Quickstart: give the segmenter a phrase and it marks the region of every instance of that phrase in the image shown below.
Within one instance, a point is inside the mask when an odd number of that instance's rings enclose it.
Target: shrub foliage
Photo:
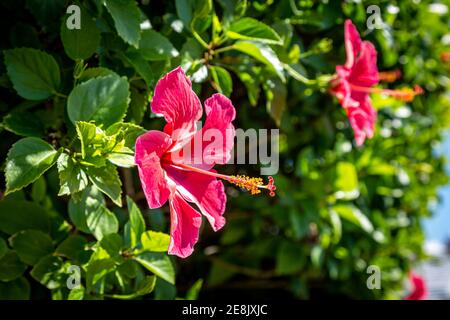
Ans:
[[[443,157],[433,152],[450,120],[448,89],[448,13],[439,13],[430,5],[432,1],[303,1],[181,0],[170,1],[100,0],[72,1],[62,0],[3,0],[0,4],[1,15],[0,114],[1,158],[5,175],[1,185],[0,218],[0,299],[50,298],[55,299],[80,299],[195,298],[200,294],[257,294],[303,298],[332,295],[359,298],[401,298],[404,279],[414,264],[424,258],[421,219],[430,215],[430,204],[437,201],[437,188],[448,182]],[[149,129],[162,129],[163,121],[150,112],[149,106],[156,80],[180,64],[187,73],[202,101],[216,91],[230,97],[237,110],[236,126],[242,128],[280,128],[280,171],[275,177],[278,186],[277,197],[252,196],[228,185],[227,226],[216,235],[205,229],[193,255],[186,261],[167,256],[169,223],[168,208],[149,210],[142,192],[133,159],[135,138]],[[337,64],[344,63],[343,21],[350,17],[365,38],[377,46],[379,70],[401,70],[402,76],[392,87],[421,85],[426,92],[409,104],[382,96],[372,96],[378,115],[375,137],[357,148],[344,111],[326,89]],[[368,266],[375,265],[382,271],[381,290],[367,289]],[[259,175],[258,165],[228,165],[224,171],[231,174]],[[383,24],[378,29],[368,30],[366,23],[372,18],[366,7],[378,4]],[[68,29],[69,24],[75,24],[73,4],[81,10],[81,29]],[[79,274],[82,284],[71,291],[67,285],[75,284]]]

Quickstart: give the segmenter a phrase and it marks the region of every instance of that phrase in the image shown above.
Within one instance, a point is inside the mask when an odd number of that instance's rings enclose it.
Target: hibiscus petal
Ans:
[[[365,138],[372,138],[374,134],[374,127],[376,120],[376,112],[372,105],[369,97],[367,96],[364,102],[358,107],[354,108],[352,107],[347,109],[347,113],[349,120],[354,132],[355,140],[357,145],[363,145]]]
[[[175,168],[172,166],[165,166],[165,169],[169,178],[173,180],[177,186],[177,191],[181,193],[185,199],[196,204],[199,208],[201,212],[207,219],[215,232],[220,229],[225,225],[225,219],[223,215],[225,211],[226,203],[226,196],[223,183],[214,177],[207,175]]]
[[[348,68],[352,67],[361,49],[361,39],[357,30],[351,20],[347,19],[345,22],[344,29],[345,46],[346,52],[346,58],[347,58],[345,66]]]
[[[207,115],[205,123],[202,129],[197,132],[191,143],[191,159],[189,164],[208,170],[212,168],[215,164],[226,164],[230,159],[232,150],[234,145],[235,129],[231,122],[235,119],[236,112],[232,102],[225,96],[221,94],[215,94],[205,101],[205,111]]]
[[[160,131],[152,130],[138,137],[136,141],[135,150],[135,162],[138,167],[138,170],[143,190],[150,208],[159,208],[166,202],[170,194],[170,189],[165,177],[165,174],[161,166],[161,155],[171,146],[172,142],[170,136],[165,133]]]
[[[354,64],[348,79],[350,83],[360,86],[366,87],[370,87],[377,84],[379,82],[379,78],[377,64],[377,53],[375,48],[372,43],[365,41],[361,45],[360,55]]]
[[[352,91],[350,85],[347,78],[350,73],[349,70],[342,66],[337,66],[336,71],[339,78],[337,84],[332,87],[331,91],[338,99],[343,108],[354,107],[359,106],[359,102],[355,101],[352,97]]]
[[[197,242],[199,237],[199,231],[201,224],[201,214],[190,206],[182,197],[178,192],[175,192],[173,196],[170,200],[171,228],[170,233],[170,242],[168,252],[169,254],[176,255],[182,258],[186,258],[193,252],[194,246]]]
[[[163,115],[168,124],[164,129],[165,132],[171,135],[174,141],[181,142],[191,137],[196,132],[195,123],[202,117],[202,110],[200,101],[192,89],[191,83],[184,73],[180,66],[167,74],[159,80],[155,88],[153,99],[151,103],[151,108],[152,112]]]

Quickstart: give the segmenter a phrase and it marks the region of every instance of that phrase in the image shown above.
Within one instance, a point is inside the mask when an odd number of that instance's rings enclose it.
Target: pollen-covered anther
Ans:
[[[269,176],[269,183],[266,185],[264,185],[262,178],[258,178],[250,177],[243,175],[238,175],[236,176],[232,176],[229,178],[229,182],[239,187],[247,190],[253,195],[261,193],[261,189],[265,189],[269,190],[269,195],[273,197],[275,194],[274,190],[276,189],[273,178]]]
[[[392,95],[402,101],[407,102],[411,102],[417,94],[418,95],[419,95],[423,93],[423,89],[419,86],[417,85],[413,88],[415,89],[407,88],[403,88],[399,90],[397,90],[397,94]]]
[[[244,175],[239,175],[235,176],[231,176],[230,180],[229,181],[239,187],[248,190],[252,195],[257,194],[261,192],[259,188],[259,187],[263,185],[263,180],[260,178],[249,177]]]

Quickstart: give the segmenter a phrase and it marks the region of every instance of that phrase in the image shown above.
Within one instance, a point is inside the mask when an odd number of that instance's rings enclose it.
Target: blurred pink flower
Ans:
[[[191,254],[199,236],[202,214],[207,218],[214,231],[221,229],[225,223],[224,213],[226,204],[226,196],[223,183],[219,179],[225,180],[247,189],[254,193],[259,193],[260,188],[269,189],[272,193],[275,188],[271,177],[268,185],[263,185],[261,179],[218,174],[213,168],[215,164],[225,164],[230,158],[234,143],[235,130],[232,122],[235,118],[235,109],[230,100],[222,94],[214,94],[205,101],[206,122],[201,130],[196,130],[196,123],[202,116],[202,105],[192,89],[191,83],[179,66],[159,80],[155,88],[154,95],[151,105],[152,112],[163,115],[167,123],[163,131],[151,130],[136,139],[135,158],[143,190],[150,208],[159,208],[169,200],[171,223],[169,253],[184,258]],[[186,146],[190,151],[194,145],[209,130],[219,135],[222,141],[213,148],[208,145],[201,145],[202,150],[200,158],[197,154],[186,156]],[[191,205],[195,205],[200,212]]]
[[[336,66],[336,76],[331,83],[331,93],[337,97],[341,105],[345,109],[351,125],[353,129],[357,145],[363,145],[365,138],[372,138],[374,133],[374,126],[376,119],[376,111],[373,107],[368,93],[379,93],[392,96],[407,101],[412,100],[414,96],[422,92],[418,86],[413,90],[409,89],[397,90],[382,89],[372,87],[378,84],[380,80],[394,81],[400,76],[399,71],[387,72],[379,73],[377,67],[377,52],[373,44],[367,41],[362,41],[356,28],[350,19],[345,21],[344,31],[346,55],[346,60],[345,64]]]
[[[419,275],[413,271],[412,270],[409,274],[409,280],[412,286],[412,292],[403,299],[407,300],[423,300],[427,298],[427,290],[425,280]]]

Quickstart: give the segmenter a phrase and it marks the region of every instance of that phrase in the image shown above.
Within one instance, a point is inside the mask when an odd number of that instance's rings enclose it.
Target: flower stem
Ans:
[[[212,54],[216,54],[232,50],[234,49],[234,46],[232,45],[230,46],[223,47],[215,50],[214,50]]]
[[[192,33],[193,35],[196,39],[204,48],[209,50],[209,46],[201,37],[195,30],[192,30]]]
[[[295,79],[307,85],[313,85],[317,82],[315,80],[309,79],[302,75],[293,68],[288,64],[284,63],[283,66],[286,71]]]
[[[68,96],[63,94],[56,91],[55,91],[52,93],[56,96],[61,97],[67,99],[68,97]]]

